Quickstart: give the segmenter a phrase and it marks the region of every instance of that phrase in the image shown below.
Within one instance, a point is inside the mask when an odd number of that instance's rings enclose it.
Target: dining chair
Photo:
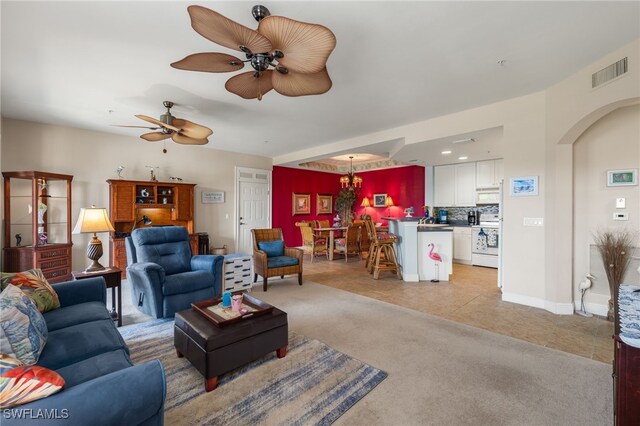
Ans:
[[[316,254],[323,253],[328,257],[328,246],[326,238],[314,234],[311,222],[302,221],[294,223],[300,229],[302,238],[302,248],[304,253],[309,253],[311,264]]]
[[[358,223],[347,226],[345,233],[345,236],[341,238],[336,238],[334,241],[334,249],[336,252],[344,254],[345,258],[345,262],[348,262],[348,258],[349,254],[356,255],[360,261],[360,241],[362,226],[364,225]]]
[[[316,228],[329,228],[332,226],[331,225],[329,220],[315,220],[316,226]],[[328,239],[329,237],[329,231],[317,231],[316,233],[317,235]]]
[[[366,225],[365,220],[360,219],[354,220],[354,224],[361,224],[361,233],[360,237],[359,246],[360,254],[361,258],[367,258],[370,250],[371,242],[367,229]]]

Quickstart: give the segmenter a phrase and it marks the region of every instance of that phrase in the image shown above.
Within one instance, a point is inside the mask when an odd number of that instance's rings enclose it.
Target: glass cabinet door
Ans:
[[[63,244],[68,243],[68,231],[69,224],[67,220],[68,216],[68,199],[66,181],[54,180],[40,180],[38,184],[39,195],[38,204],[38,242],[40,245],[53,244]]]
[[[33,206],[32,185],[31,180],[19,179],[11,179],[10,212],[10,231],[8,237],[11,247],[33,246]]]

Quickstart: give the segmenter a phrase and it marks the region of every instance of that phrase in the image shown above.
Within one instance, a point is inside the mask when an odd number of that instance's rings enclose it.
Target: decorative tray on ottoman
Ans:
[[[238,322],[244,319],[251,318],[270,313],[274,307],[245,293],[243,296],[242,307],[247,312],[243,313],[232,311],[231,307],[222,307],[221,298],[191,303],[194,310],[219,327]]]

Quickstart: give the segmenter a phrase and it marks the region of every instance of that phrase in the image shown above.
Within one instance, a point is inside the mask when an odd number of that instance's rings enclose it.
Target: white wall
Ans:
[[[600,119],[582,134],[573,145],[574,171],[574,263],[573,270],[574,296],[577,301],[580,295],[578,285],[586,272],[591,272],[597,277],[585,298],[589,310],[601,314],[606,312],[610,294],[607,280],[593,244],[593,235],[597,230],[623,228],[633,231],[640,230],[640,186],[607,187],[606,182],[607,170],[631,168],[640,169],[640,106],[636,105],[617,110]],[[638,274],[635,270],[638,266],[638,262],[634,261],[627,272],[625,283],[639,283]],[[617,211],[628,212],[630,221],[613,221],[613,214]],[[615,200],[618,196],[626,199],[626,207],[623,211],[615,208]]]
[[[539,176],[539,195],[534,197],[505,197],[504,207],[503,276],[503,299],[546,309],[556,313],[569,314],[573,312],[573,143],[592,124],[612,110],[640,102],[640,40],[635,40],[544,91],[408,125],[356,137],[274,158],[274,164],[288,163],[310,157],[326,155],[334,151],[357,148],[390,140],[403,140],[407,146],[418,143],[495,127],[503,127],[505,182],[516,176]],[[626,56],[629,58],[629,71],[625,76],[595,89],[591,89],[591,74]],[[523,222],[524,217],[544,218],[544,227],[524,227]],[[638,144],[638,140],[628,139],[622,141],[625,148]]]
[[[234,232],[235,228],[234,211],[235,202],[234,183],[236,166],[272,170],[271,158],[232,153],[213,149],[215,138],[206,146],[189,146],[166,142],[167,154],[162,154],[163,142],[147,142],[136,137],[129,137],[73,128],[6,119],[2,119],[2,147],[1,170],[8,171],[35,170],[73,175],[72,192],[72,217],[74,226],[80,208],[92,205],[108,207],[109,201],[107,179],[117,179],[116,167],[125,164],[123,178],[135,180],[149,180],[147,165],[159,166],[158,180],[167,181],[170,176],[181,177],[184,182],[197,184],[195,192],[195,232],[208,232],[211,245],[219,247],[225,244],[232,249],[235,245]],[[73,235],[73,269],[78,270],[86,268],[86,246],[89,240],[88,235]],[[204,190],[225,191],[225,204],[202,204],[200,194]],[[101,260],[103,264],[108,264],[108,235],[100,235],[106,254]]]

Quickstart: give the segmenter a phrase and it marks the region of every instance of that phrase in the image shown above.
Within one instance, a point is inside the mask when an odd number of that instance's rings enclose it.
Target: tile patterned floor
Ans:
[[[304,277],[308,280],[368,297],[402,306],[516,338],[599,361],[610,363],[613,359],[613,324],[600,317],[587,318],[576,315],[555,315],[544,310],[501,301],[501,291],[497,287],[497,270],[493,269],[455,264],[451,282],[429,283],[404,283],[388,272],[381,273],[379,280],[374,280],[364,267],[364,262],[350,257],[347,264],[341,259],[329,261],[322,257],[316,257],[312,264],[305,254]]]

